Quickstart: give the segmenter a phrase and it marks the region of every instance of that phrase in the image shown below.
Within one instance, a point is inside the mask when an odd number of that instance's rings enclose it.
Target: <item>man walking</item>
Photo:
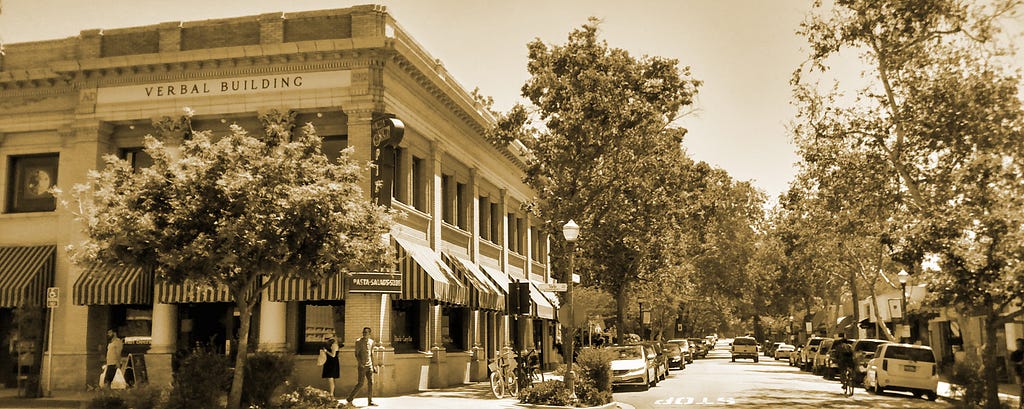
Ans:
[[[106,388],[110,388],[120,362],[123,346],[123,342],[118,336],[116,329],[111,329],[107,331],[107,337],[109,338],[109,342],[107,346],[105,362],[104,384],[100,386]]]
[[[347,398],[347,403],[351,406],[355,396],[363,385],[365,380],[367,390],[368,406],[378,406],[372,401],[373,379],[373,375],[374,369],[372,357],[372,352],[374,345],[374,340],[370,337],[372,330],[368,327],[364,327],[362,331],[362,337],[356,341],[355,350],[355,354],[357,365],[357,383],[353,388]]]

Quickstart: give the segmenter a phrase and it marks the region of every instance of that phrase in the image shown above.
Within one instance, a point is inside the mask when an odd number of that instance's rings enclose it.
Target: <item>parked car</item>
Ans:
[[[685,369],[687,363],[684,357],[679,344],[675,342],[665,342],[665,351],[670,368],[673,367],[680,369]]]
[[[811,371],[812,369],[814,356],[816,355],[819,345],[824,338],[820,337],[810,337],[805,343],[799,357],[799,367],[805,371]]]
[[[612,377],[612,384],[626,386],[640,386],[644,391],[657,384],[658,380],[654,357],[648,354],[648,349],[642,345],[626,345],[624,346],[612,346],[608,348],[616,353],[617,357],[611,361]]]
[[[654,356],[657,372],[657,380],[661,380],[666,379],[670,371],[667,357],[664,351],[664,347],[660,342],[650,341],[643,344],[648,350],[649,355]]]
[[[694,358],[706,358],[708,351],[708,347],[706,339],[700,338],[688,338]]]
[[[926,346],[891,343],[883,343],[877,347],[875,355],[869,362],[864,381],[865,389],[877,394],[887,390],[909,391],[916,397],[926,396],[930,400],[935,400],[937,396],[937,390],[938,378],[936,360],[932,349]]]
[[[772,342],[765,348],[764,355],[767,357],[773,357],[775,350],[781,345],[785,343],[783,342]]]
[[[825,367],[827,364],[826,360],[828,356],[832,343],[835,340],[831,338],[824,338],[819,345],[812,362],[812,368],[811,372],[816,375],[823,375]]]
[[[738,358],[745,358],[752,359],[755,363],[759,361],[758,352],[758,345],[756,340],[751,337],[735,337],[731,344],[731,359],[733,363]]]
[[[859,339],[854,342],[853,347],[853,357],[856,364],[855,381],[856,384],[861,384],[867,371],[868,363],[874,356],[876,350],[879,345],[889,342],[889,341],[878,339]]]
[[[686,362],[687,363],[693,363],[693,356],[694,346],[686,339],[671,339],[667,342],[671,343],[675,343],[679,345],[682,352],[682,355]]]
[[[789,359],[795,348],[793,345],[783,343],[783,344],[777,346],[773,354],[775,360],[780,360],[783,358]]]
[[[827,355],[825,359],[825,365],[823,366],[824,378],[831,380],[838,374],[838,362],[839,357],[835,354],[839,351],[839,346],[843,344],[851,345],[851,349],[854,340],[848,339],[835,339],[831,344]]]
[[[803,345],[796,345],[794,351],[791,352],[789,356],[789,366],[799,367],[800,365],[799,361],[801,353],[803,349]]]

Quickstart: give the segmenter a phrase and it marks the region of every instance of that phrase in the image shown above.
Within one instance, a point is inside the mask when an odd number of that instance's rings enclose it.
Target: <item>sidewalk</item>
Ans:
[[[374,401],[380,409],[399,408],[438,409],[467,408],[478,409],[519,409],[535,407],[521,404],[515,398],[495,399],[491,394],[488,382],[479,382],[443,389],[425,391],[407,395],[387,397],[375,397]],[[0,408],[84,408],[93,395],[87,392],[66,392],[53,397],[33,399],[18,398],[10,390],[0,389]],[[359,408],[368,407],[365,395],[353,401],[355,407]],[[634,409],[631,405],[619,404],[611,408]],[[340,407],[344,407],[344,398],[339,398]]]
[[[999,401],[1011,403],[1015,407],[1020,399],[1020,388],[1018,385],[1009,383],[1001,383],[999,386]],[[951,384],[940,378],[937,389],[937,395],[946,399],[955,400],[959,398],[952,396]]]

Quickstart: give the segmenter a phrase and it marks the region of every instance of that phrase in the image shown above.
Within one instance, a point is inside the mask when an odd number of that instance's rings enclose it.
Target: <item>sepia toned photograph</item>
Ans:
[[[1024,0],[376,0],[137,0],[0,0],[0,190],[0,346],[0,408],[63,407],[127,409],[548,408],[654,409],[713,408],[1024,408]]]

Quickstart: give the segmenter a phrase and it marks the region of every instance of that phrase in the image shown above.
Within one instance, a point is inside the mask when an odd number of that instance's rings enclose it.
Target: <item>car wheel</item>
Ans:
[[[731,362],[735,362],[735,357],[731,357]]]
[[[759,361],[758,357],[755,356],[753,360],[753,362],[758,363],[756,362],[760,362]]]
[[[919,399],[922,397],[923,393],[920,391],[913,391],[912,394],[915,398]]]
[[[874,389],[874,393],[877,394],[881,394],[884,392],[884,388],[881,386],[876,384]]]
[[[925,395],[926,399],[930,401],[935,401],[937,398],[937,393],[934,391],[927,391]]]
[[[645,391],[649,390],[651,385],[649,376],[645,376],[645,383],[641,386],[641,390]]]

